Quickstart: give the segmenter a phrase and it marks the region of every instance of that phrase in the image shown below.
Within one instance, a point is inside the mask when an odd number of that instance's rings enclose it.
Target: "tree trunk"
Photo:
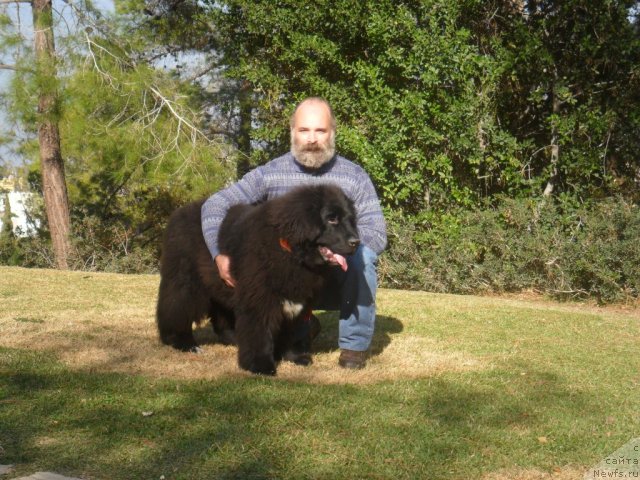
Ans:
[[[70,219],[68,199],[63,162],[61,154],[57,106],[57,85],[53,29],[52,0],[32,0],[37,77],[40,88],[38,104],[38,134],[43,190],[46,212],[54,253],[56,266],[61,269],[67,269],[70,249]]]

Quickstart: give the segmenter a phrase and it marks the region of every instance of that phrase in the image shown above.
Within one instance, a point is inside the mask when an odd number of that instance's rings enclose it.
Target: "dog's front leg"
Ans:
[[[268,318],[245,311],[236,312],[236,339],[238,347],[238,359],[240,367],[253,373],[267,375],[275,375],[276,371],[276,360],[274,357],[274,339],[278,336],[279,325],[275,322],[270,322]]]
[[[279,336],[279,341],[276,342],[276,357],[280,356],[283,359],[302,366],[307,366],[312,364],[311,346],[311,333],[308,325],[309,321],[305,315],[300,315],[292,321],[285,322]]]

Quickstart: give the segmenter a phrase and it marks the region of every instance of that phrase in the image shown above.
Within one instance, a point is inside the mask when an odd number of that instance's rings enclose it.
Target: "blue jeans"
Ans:
[[[377,254],[368,247],[361,245],[352,256],[347,257],[348,268],[345,273],[339,268],[333,269],[332,275],[315,307],[322,310],[336,310],[340,311],[339,330],[339,348],[357,351],[366,351],[369,347],[374,333],[376,314],[377,264]]]

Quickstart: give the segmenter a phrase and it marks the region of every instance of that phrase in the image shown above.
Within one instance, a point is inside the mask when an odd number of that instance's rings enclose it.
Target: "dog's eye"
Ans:
[[[336,215],[332,215],[327,218],[327,222],[332,225],[337,225],[339,222],[339,220],[337,216]]]

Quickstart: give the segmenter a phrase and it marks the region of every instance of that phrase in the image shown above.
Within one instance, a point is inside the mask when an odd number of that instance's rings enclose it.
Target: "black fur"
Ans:
[[[351,255],[359,243],[353,204],[338,187],[326,185],[299,187],[280,198],[256,205],[237,205],[230,209],[221,226],[219,234],[219,250],[231,258],[231,272],[236,282],[236,288],[228,287],[222,280],[203,239],[200,212],[203,201],[192,203],[175,211],[170,220],[164,237],[159,295],[157,309],[157,324],[162,342],[184,351],[194,351],[198,349],[192,333],[192,325],[208,317],[222,343],[237,343],[239,367],[255,373],[275,374],[277,362],[288,352],[287,356],[297,363],[306,364],[311,362],[308,345],[292,343],[292,333],[301,313],[307,310],[322,289],[325,275],[330,267],[318,248],[324,246],[341,255]]]

